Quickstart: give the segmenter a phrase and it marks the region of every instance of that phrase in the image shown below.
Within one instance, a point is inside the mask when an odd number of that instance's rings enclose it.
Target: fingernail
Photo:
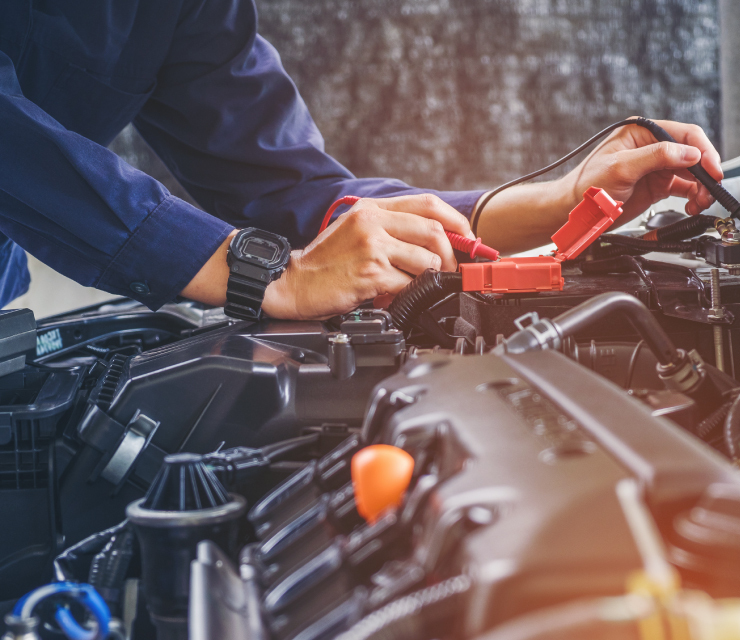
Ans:
[[[472,240],[475,240],[476,238],[475,234],[471,231],[468,232],[467,237]]]
[[[683,158],[688,161],[695,163],[701,161],[701,152],[694,147],[683,145]]]

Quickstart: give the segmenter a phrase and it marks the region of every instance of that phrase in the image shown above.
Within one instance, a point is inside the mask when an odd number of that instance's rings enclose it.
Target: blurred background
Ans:
[[[402,0],[257,0],[261,32],[282,54],[284,65],[296,82],[326,140],[326,149],[358,176],[393,176],[420,187],[443,189],[489,188],[550,163],[608,124],[631,114],[698,123],[727,158],[740,152],[723,143],[720,101],[720,25],[737,0],[724,0],[721,20],[721,0]],[[11,305],[31,307],[39,317],[103,300],[107,294],[78,286],[31,258],[32,290]],[[188,197],[130,125],[111,145],[111,149],[136,166],[164,182],[173,193]]]

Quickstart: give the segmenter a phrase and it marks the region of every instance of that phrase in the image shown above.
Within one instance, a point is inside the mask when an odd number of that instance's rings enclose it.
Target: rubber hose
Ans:
[[[724,420],[730,410],[732,403],[725,403],[713,412],[698,424],[695,430],[695,434],[702,439],[706,439]]]
[[[110,604],[118,604],[124,583],[134,551],[135,533],[130,525],[114,535],[103,549],[94,558],[91,564],[88,581],[103,597]]]
[[[690,239],[702,233],[708,229],[713,228],[715,223],[719,218],[713,216],[701,215],[691,216],[660,228],[656,229],[641,237],[641,239],[662,241],[678,241]]]
[[[625,314],[661,364],[665,366],[679,363],[684,360],[665,331],[645,305],[636,298],[624,292],[607,292],[596,296],[561,314],[551,321],[562,339],[576,334],[583,329],[606,317],[618,312]]]
[[[470,589],[471,581],[466,575],[460,575],[393,601],[362,619],[347,631],[338,636],[337,640],[403,640],[407,638],[419,638],[424,628],[435,627],[438,633],[439,627],[428,620],[420,620],[422,612],[434,608],[433,619],[438,623],[455,613],[457,601]],[[445,603],[451,606],[439,608]]]
[[[644,251],[658,251],[672,253],[681,253],[694,250],[694,243],[690,242],[666,242],[645,240],[617,234],[603,234],[600,239],[614,245],[620,245]]]
[[[54,567],[55,579],[58,581],[81,581],[83,578],[75,573],[77,563],[81,562],[83,557],[98,554],[109,542],[117,533],[128,526],[128,522],[124,520],[122,523],[101,532],[96,533],[68,548],[54,560]]]
[[[738,440],[740,440],[740,394],[733,402],[726,417],[724,428],[724,436],[727,453],[733,462],[738,460]]]
[[[427,269],[407,285],[395,298],[388,309],[397,327],[405,332],[411,328],[421,313],[451,294],[462,291],[462,277],[460,273],[450,272],[442,272],[431,269]]]

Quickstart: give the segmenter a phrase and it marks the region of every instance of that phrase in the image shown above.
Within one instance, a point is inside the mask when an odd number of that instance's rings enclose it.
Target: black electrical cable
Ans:
[[[539,170],[518,178],[496,188],[485,196],[473,214],[471,221],[472,232],[477,235],[477,227],[481,212],[489,201],[504,190],[540,176],[560,166],[573,158],[604,136],[619,128],[628,125],[636,125],[648,129],[658,141],[677,143],[675,139],[666,131],[656,123],[646,118],[639,117],[623,120],[608,126],[562,158]],[[712,196],[734,217],[740,216],[740,203],[716,181],[712,178],[699,162],[688,169],[709,191]]]
[[[603,241],[615,245],[620,245],[644,251],[656,251],[672,253],[681,253],[694,251],[696,247],[694,242],[676,242],[645,240],[638,238],[616,234],[604,234],[599,238]]]
[[[573,158],[604,136],[621,127],[630,124],[634,124],[633,120],[622,120],[607,127],[593,136],[570,153],[551,164],[541,169],[506,183],[498,187],[486,195],[473,214],[471,222],[471,226],[473,233],[477,236],[477,229],[480,213],[491,199],[502,191],[511,187],[528,181],[555,169]]]

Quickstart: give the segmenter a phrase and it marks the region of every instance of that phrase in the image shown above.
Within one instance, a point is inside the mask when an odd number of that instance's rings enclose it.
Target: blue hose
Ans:
[[[40,587],[21,598],[16,605],[13,612],[16,617],[27,618],[31,617],[35,608],[43,601],[52,596],[63,595],[82,605],[98,623],[95,629],[86,629],[79,624],[67,607],[62,604],[57,605],[55,618],[61,630],[71,640],[104,640],[108,635],[111,616],[108,606],[103,599],[93,587],[87,584],[81,584],[70,582],[59,582]]]

